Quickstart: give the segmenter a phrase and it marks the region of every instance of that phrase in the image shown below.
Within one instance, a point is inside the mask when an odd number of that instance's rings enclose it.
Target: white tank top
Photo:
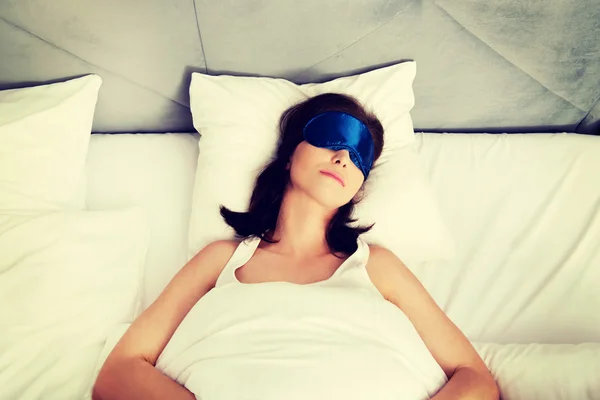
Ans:
[[[156,367],[172,379],[184,386],[202,400],[366,400],[426,400],[447,382],[445,374],[432,356],[409,320],[399,308],[385,300],[371,281],[365,269],[370,248],[360,239],[357,250],[336,271],[329,279],[309,284],[295,284],[282,281],[244,284],[236,280],[235,271],[252,257],[261,240],[252,239],[241,242],[217,280],[216,287],[200,299],[184,319],[157,360]]]
[[[383,297],[371,281],[366,269],[366,265],[369,258],[369,247],[363,240],[358,239],[356,251],[341,264],[331,277],[325,280],[302,285],[329,286],[344,287],[350,289],[354,289],[364,291],[382,299]],[[235,272],[249,261],[256,251],[261,242],[260,238],[251,238],[243,241],[239,244],[236,250],[218,277],[215,287],[218,287],[229,284],[237,284],[246,285],[238,280]]]

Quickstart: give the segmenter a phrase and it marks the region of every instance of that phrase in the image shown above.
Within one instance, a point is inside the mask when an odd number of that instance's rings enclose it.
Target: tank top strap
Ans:
[[[357,243],[357,249],[355,253],[350,256],[334,275],[327,283],[333,286],[341,286],[349,288],[361,289],[370,294],[379,297],[383,297],[371,280],[368,274],[367,268],[370,252],[369,245],[359,237]]]
[[[241,241],[238,245],[232,256],[222,270],[215,284],[215,288],[233,282],[238,282],[234,275],[237,268],[247,263],[254,254],[260,243],[260,238],[248,238]]]

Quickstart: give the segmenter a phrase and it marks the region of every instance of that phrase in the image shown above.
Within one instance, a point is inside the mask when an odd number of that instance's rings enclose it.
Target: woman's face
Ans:
[[[332,150],[313,146],[303,140],[296,148],[290,161],[290,177],[292,186],[302,190],[328,209],[336,209],[348,203],[358,192],[364,181],[363,173],[351,160],[347,150]]]

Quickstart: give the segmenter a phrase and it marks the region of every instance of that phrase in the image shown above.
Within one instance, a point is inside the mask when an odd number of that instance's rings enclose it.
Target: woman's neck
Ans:
[[[330,252],[326,239],[326,231],[329,222],[336,210],[328,210],[304,193],[297,190],[287,190],[283,198],[275,231],[272,238],[279,242],[267,246],[272,250],[282,254],[307,256],[324,254]]]

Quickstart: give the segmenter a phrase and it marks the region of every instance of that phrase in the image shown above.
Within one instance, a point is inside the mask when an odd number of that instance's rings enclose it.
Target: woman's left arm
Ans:
[[[498,387],[487,367],[469,341],[439,307],[420,282],[404,264],[389,250],[376,246],[371,246],[371,253],[367,267],[371,280],[384,297],[402,310],[412,323],[428,349],[445,373],[449,380],[439,392],[431,400],[457,400],[462,399],[499,400]]]

